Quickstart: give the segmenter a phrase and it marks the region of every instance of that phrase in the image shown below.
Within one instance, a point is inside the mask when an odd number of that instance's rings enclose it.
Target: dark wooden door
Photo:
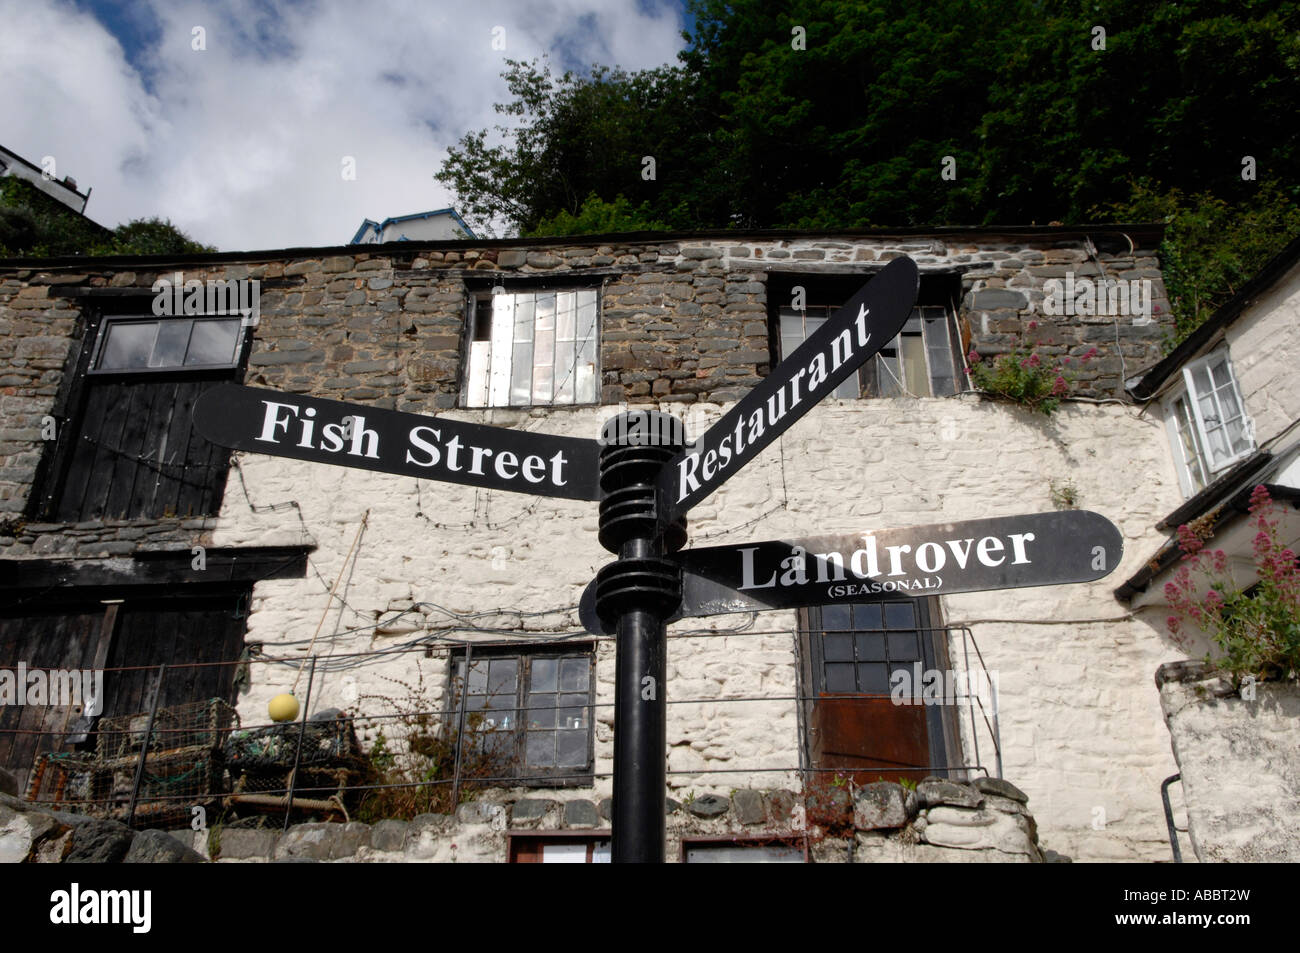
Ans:
[[[80,396],[80,414],[66,426],[66,470],[53,513],[55,519],[70,521],[125,518],[211,515],[219,507],[230,452],[205,440],[192,428],[193,405],[205,390],[234,378],[233,371],[89,376]]]
[[[147,712],[159,683],[159,665],[166,665],[158,698],[160,708],[219,696],[234,703],[236,666],[244,647],[246,590],[234,589],[170,598],[124,594],[120,603],[107,604],[71,594],[36,605],[23,603],[0,612],[0,669],[14,671],[21,662],[29,669],[104,669],[102,718]],[[70,749],[79,713],[65,707],[42,705],[0,705],[0,766],[15,774],[21,789],[36,758],[44,752]]]
[[[33,669],[81,670],[94,668],[104,620],[104,606],[95,605],[74,612],[64,608],[32,611],[20,616],[0,617],[0,668],[17,676],[20,664],[29,672]],[[37,704],[0,704],[0,765],[15,775],[20,792],[25,789],[29,768],[40,754],[62,749],[65,735],[75,724],[81,713],[71,707]]]

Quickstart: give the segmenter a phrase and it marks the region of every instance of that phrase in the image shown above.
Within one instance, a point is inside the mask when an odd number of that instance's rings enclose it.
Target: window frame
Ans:
[[[457,408],[471,410],[513,409],[524,410],[539,407],[550,409],[600,407],[602,386],[602,343],[603,281],[599,283],[575,278],[566,281],[522,282],[497,281],[490,284],[467,284],[460,383],[457,399]],[[498,290],[511,295],[531,295],[591,292],[595,297],[595,310],[592,345],[595,358],[595,366],[593,371],[594,393],[591,401],[578,401],[576,379],[574,384],[575,398],[572,402],[556,403],[553,396],[549,403],[536,403],[531,396],[527,403],[492,404],[490,370],[486,385],[487,395],[483,404],[471,403],[473,384],[473,348],[482,305],[491,302]],[[575,371],[578,341],[575,327]],[[537,366],[534,352],[533,369]]]
[[[1257,450],[1253,428],[1227,346],[1220,346],[1209,353],[1183,366],[1179,383],[1164,400],[1166,431],[1172,447],[1176,471],[1184,497],[1189,499]],[[1220,361],[1224,364],[1229,378],[1228,384],[1237,402],[1247,445],[1215,465],[1209,446],[1209,437],[1200,403],[1202,397],[1195,382],[1195,374],[1204,369],[1212,387],[1208,395],[1219,408],[1218,392],[1224,388],[1215,386],[1210,366]],[[1183,426],[1191,426],[1189,436],[1196,459],[1188,458],[1188,443],[1183,434]],[[1180,414],[1178,406],[1181,401],[1186,410]],[[1226,422],[1219,429],[1227,430]]]
[[[183,374],[194,372],[235,370],[239,368],[248,343],[247,323],[239,312],[215,312],[198,315],[159,316],[105,312],[100,316],[86,374],[90,376],[120,375],[127,376],[154,374]],[[191,323],[191,338],[187,340],[187,350],[192,336],[194,324],[201,321],[222,321],[229,322],[237,318],[240,322],[239,339],[229,362],[202,364],[184,364],[153,367],[103,368],[98,366],[109,337],[111,328],[118,325],[161,324],[186,321]]]
[[[809,312],[824,309],[827,318],[879,270],[854,274],[821,274],[789,271],[771,272],[769,279],[769,352],[772,356],[772,368],[788,356],[785,352],[781,324],[784,314],[800,315],[806,323]],[[963,356],[964,339],[958,303],[961,297],[961,274],[937,271],[923,275],[918,296],[908,320],[921,319],[920,333],[922,353],[926,364],[929,390],[934,391],[934,381],[930,350],[925,335],[926,309],[943,308],[952,365],[952,378],[957,396],[970,390],[969,374]],[[847,380],[856,382],[857,398],[838,398],[869,400],[892,398],[866,395],[867,370],[864,364]],[[787,303],[786,294],[797,285],[805,288],[804,310],[796,310]],[[911,396],[905,392],[898,397]],[[948,399],[943,397],[921,399]]]
[[[799,754],[801,765],[806,771],[813,771],[816,743],[813,734],[817,719],[815,708],[822,695],[822,673],[825,663],[821,636],[825,630],[821,613],[825,606],[812,606],[796,610],[796,632],[800,733]],[[939,600],[935,597],[912,598],[890,593],[886,598],[860,600],[861,604],[910,602],[914,608],[915,631],[919,634],[922,669],[953,670],[948,644],[948,629],[943,625]],[[963,769],[963,749],[959,705],[926,705],[926,725],[930,754],[929,774],[952,776]],[[824,692],[829,697],[889,697],[891,693],[888,688],[883,694],[858,692],[850,693]],[[890,631],[887,626],[881,632]]]
[[[476,784],[504,783],[510,786],[537,787],[589,786],[594,780],[595,760],[596,645],[594,641],[579,641],[557,644],[528,644],[498,645],[454,650],[448,657],[447,685],[448,713],[444,727],[445,737],[453,743],[461,725],[461,716],[470,714],[470,708],[463,707],[457,683],[462,663],[468,658],[471,664],[481,659],[515,658],[519,663],[516,676],[514,712],[518,715],[529,710],[527,698],[531,691],[531,662],[538,658],[583,656],[588,663],[586,762],[581,766],[532,767],[527,762],[527,717],[517,717],[516,727],[507,730],[513,735],[510,773],[507,778],[524,778],[528,780],[504,780],[491,776],[474,779]],[[556,697],[577,692],[560,692],[557,685]]]

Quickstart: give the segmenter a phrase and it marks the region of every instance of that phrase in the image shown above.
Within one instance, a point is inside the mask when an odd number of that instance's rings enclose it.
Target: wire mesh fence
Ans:
[[[200,809],[205,820],[282,825],[311,819],[368,820],[449,812],[487,787],[546,788],[562,785],[590,786],[611,775],[597,769],[593,738],[597,709],[612,709],[612,701],[598,700],[594,673],[564,663],[574,654],[553,654],[554,663],[525,665],[473,645],[447,649],[439,657],[447,677],[437,691],[410,685],[408,693],[362,695],[349,711],[311,706],[326,670],[346,671],[348,661],[392,652],[334,655],[317,669],[317,659],[243,659],[221,665],[292,667],[305,686],[305,701],[295,721],[253,723],[225,698],[190,699],[170,704],[195,683],[193,665],[156,666],[147,710],[105,713],[87,731],[85,718],[51,717],[42,724],[0,728],[0,746],[8,739],[9,764],[25,779],[25,799],[52,808],[122,821],[136,827],[188,828]],[[799,778],[808,791],[844,770],[811,763],[801,745],[789,752],[789,764],[722,762],[668,773],[715,779],[726,787],[738,776]],[[960,699],[969,712],[963,730],[973,741],[962,748],[975,753],[981,732],[997,763],[991,771],[979,762],[901,765],[906,777],[927,773],[963,778],[1002,773],[996,709],[969,697]],[[783,702],[795,709],[818,698],[800,686],[793,693],[669,699],[670,706],[745,706]],[[967,630],[960,644],[974,648],[968,665],[982,669],[983,661]],[[12,755],[30,751],[25,773]],[[266,678],[263,684],[283,684],[284,678]],[[104,674],[109,685],[116,671],[108,668]]]

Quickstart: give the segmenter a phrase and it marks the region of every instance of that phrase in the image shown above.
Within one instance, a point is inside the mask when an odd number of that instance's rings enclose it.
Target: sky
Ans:
[[[506,101],[505,60],[547,57],[555,70],[584,70],[596,63],[633,70],[671,63],[684,44],[685,13],[677,0],[318,0],[126,0],[114,3],[65,0],[0,0],[0,143],[38,166],[53,156],[56,177],[73,176],[80,190],[94,189],[85,214],[108,227],[152,215],[169,219],[193,238],[224,251],[345,244],[367,217],[375,220],[454,205],[454,196],[432,178],[449,148],[465,133],[501,122],[492,104]]]

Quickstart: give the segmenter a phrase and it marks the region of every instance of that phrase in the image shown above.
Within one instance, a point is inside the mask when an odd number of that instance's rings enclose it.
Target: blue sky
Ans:
[[[153,215],[170,218],[197,239],[230,250],[344,243],[364,218],[377,219],[451,205],[453,199],[432,177],[450,146],[465,132],[501,121],[491,106],[507,97],[500,75],[506,58],[529,60],[546,54],[554,68],[583,70],[594,63],[638,69],[675,61],[686,19],[682,3],[671,0],[531,0],[527,2],[419,0],[221,0],[215,3],[186,0],[0,0],[0,143],[37,164],[52,155],[58,171],[95,190],[86,213],[107,225]],[[344,159],[352,158],[357,178],[343,178]],[[504,36],[505,50],[492,49],[493,36]]]

